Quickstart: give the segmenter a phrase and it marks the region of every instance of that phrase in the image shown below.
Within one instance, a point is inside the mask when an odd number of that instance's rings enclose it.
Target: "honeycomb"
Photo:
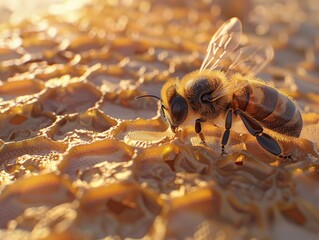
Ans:
[[[67,12],[51,11],[32,15],[20,22],[8,21],[0,25],[0,192],[0,239],[9,239],[237,239],[317,239],[319,232],[319,42],[319,6],[316,0],[301,1],[295,0],[196,1],[116,0],[92,0]],[[234,16],[239,17],[243,23],[244,34],[241,40],[242,45],[254,43],[269,43],[275,48],[275,58],[259,76],[293,98],[302,111],[304,127],[300,138],[290,138],[278,140],[285,153],[292,154],[292,159],[282,159],[271,155],[263,150],[252,136],[233,127],[226,157],[220,155],[222,129],[211,126],[203,126],[208,145],[201,144],[191,125],[173,134],[161,114],[159,103],[153,98],[134,99],[138,95],[151,94],[159,96],[162,84],[169,78],[180,77],[200,67],[208,43],[215,30],[226,20]],[[59,5],[62,10],[68,1]]]

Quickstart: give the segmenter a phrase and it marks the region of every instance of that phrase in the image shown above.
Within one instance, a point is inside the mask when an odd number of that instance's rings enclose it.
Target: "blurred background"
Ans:
[[[24,19],[29,17],[33,15],[42,15],[46,14],[50,12],[52,14],[56,13],[63,14],[69,11],[77,8],[81,8],[85,3],[91,0],[34,0],[30,1],[18,0],[0,0],[0,23],[6,22],[8,21],[16,23],[20,22]]]

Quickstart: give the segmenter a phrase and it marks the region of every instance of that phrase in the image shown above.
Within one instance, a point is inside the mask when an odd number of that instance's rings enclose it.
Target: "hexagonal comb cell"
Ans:
[[[18,59],[23,56],[22,54],[10,49],[6,48],[0,48],[0,59],[1,65],[8,65],[14,60]]]
[[[36,108],[34,104],[24,104],[26,105],[13,107],[9,110],[0,114],[0,139],[7,142],[14,141],[22,140],[26,139],[31,138],[40,134],[41,129],[45,128],[52,124],[56,120],[55,116],[50,113],[44,113],[40,111]]]
[[[17,97],[21,97],[26,95],[30,95],[38,93],[42,90],[44,89],[44,85],[39,81],[35,80],[37,79],[33,79],[31,80],[13,81],[7,82],[0,86],[0,97],[2,101],[10,100]]]
[[[154,237],[162,233],[163,239],[186,239],[192,237],[203,221],[218,218],[222,209],[222,197],[219,192],[213,190],[208,188],[203,187],[194,191],[186,193],[185,196],[178,197],[172,198],[169,204],[170,206],[166,212],[159,217],[165,219],[166,225],[154,229],[150,235]],[[183,224],[175,224],[182,220]],[[205,237],[202,239],[211,239]]]
[[[103,112],[113,118],[118,119],[122,119],[129,120],[140,118],[145,118],[147,119],[155,117],[157,114],[158,106],[157,102],[152,99],[135,99],[136,96],[140,94],[135,90],[123,90],[118,93],[106,93],[104,97],[102,102],[99,107]]]
[[[102,238],[109,235],[111,236],[116,235],[124,238],[129,236],[135,238],[140,238],[146,234],[155,218],[160,213],[163,202],[158,196],[141,188],[139,185],[132,183],[119,182],[119,183],[109,185],[97,188],[93,188],[85,192],[80,201],[79,210],[76,223],[77,223],[79,227],[94,225],[92,233],[95,238]]]
[[[111,44],[110,51],[113,51],[123,55],[124,56],[128,56],[141,54],[145,53],[148,49],[148,45],[144,44],[141,42],[136,41],[130,38],[120,37],[118,37],[113,40]]]
[[[18,65],[8,66],[4,66],[0,64],[0,80],[4,82],[5,82],[11,79],[11,78],[16,76],[20,74],[25,74],[27,71],[28,73],[28,66],[26,65]]]
[[[31,207],[46,206],[51,207],[62,203],[71,201],[75,199],[76,190],[69,181],[53,173],[52,173],[35,176],[30,176],[19,180],[4,189],[0,197],[0,209],[2,214],[0,220],[0,227],[5,228],[9,220],[12,220],[18,216],[23,213],[24,210]]]
[[[81,83],[72,83],[64,87],[60,87],[48,89],[39,99],[37,103],[42,111],[47,112],[52,112],[58,115],[68,114],[73,113],[79,113],[84,112],[95,105],[102,95],[96,88],[89,84]]]
[[[91,109],[81,114],[69,115],[65,116],[55,123],[52,127],[46,134],[54,140],[60,140],[72,143],[78,139],[85,141],[92,141],[97,137],[97,133],[105,132],[106,131],[117,124],[116,120],[111,119],[103,114],[100,110],[95,109]]]
[[[97,37],[91,37],[85,34],[81,35],[83,36],[78,36],[77,38],[72,41],[68,47],[68,50],[73,51],[71,52],[81,53],[92,50],[96,49],[100,49],[104,47],[106,42],[105,39]]]
[[[128,144],[136,147],[145,145],[146,146],[150,144],[158,144],[162,142],[167,141],[174,136],[173,133],[167,130],[168,127],[166,123],[159,118],[154,119],[139,119],[128,122],[124,122],[120,123],[118,127],[112,132],[114,136],[118,139],[123,140]]]
[[[54,79],[60,78],[64,76],[68,76],[69,78],[78,77],[82,76],[87,70],[86,67],[77,66],[73,66],[70,64],[55,64],[48,66],[49,65],[42,66],[38,66],[33,72],[36,78],[40,79],[43,81],[56,80]]]
[[[10,165],[14,165],[18,159],[20,157],[24,155],[31,155],[37,156],[38,161],[43,161],[47,158],[51,160],[51,161],[55,161],[59,159],[58,155],[63,152],[67,149],[67,145],[59,142],[54,142],[46,137],[40,136],[31,139],[17,142],[8,143],[4,145],[0,148],[0,157],[1,169],[7,169]]]
[[[136,88],[136,83],[139,79],[139,77],[135,74],[127,72],[122,68],[118,66],[103,66],[99,65],[96,67],[92,67],[92,70],[87,73],[86,72],[85,78],[90,82],[95,84],[93,85],[100,87],[101,92],[110,92],[115,93],[113,92],[118,91],[131,88],[132,89]]]
[[[180,149],[176,145],[167,143],[159,146],[155,146],[144,149],[137,155],[134,159],[132,167],[132,175],[138,182],[143,183],[152,189],[161,193],[168,193],[179,188],[176,183],[176,173],[174,170],[174,163],[179,154]]]
[[[133,148],[119,141],[106,139],[105,140],[93,142],[94,143],[79,145],[74,147],[70,149],[59,166],[61,172],[69,174],[72,179],[77,178],[77,173],[81,170],[92,167],[99,164],[106,164],[126,162],[132,158],[134,152]]]
[[[79,62],[80,64],[84,64],[90,67],[96,64],[99,64],[103,66],[114,66],[122,60],[122,56],[121,56],[117,54],[112,54],[108,51],[106,50],[104,51],[100,49],[98,49],[98,50],[90,52],[90,54],[87,54],[83,55]]]
[[[58,47],[58,43],[50,39],[39,39],[39,37],[30,36],[23,38],[22,46],[25,50],[27,52],[32,55],[38,54],[42,55],[44,52],[53,50],[57,51],[59,49],[54,49]]]

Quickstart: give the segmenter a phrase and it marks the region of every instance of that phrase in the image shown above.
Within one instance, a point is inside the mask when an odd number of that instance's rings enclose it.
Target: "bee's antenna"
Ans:
[[[143,95],[135,97],[135,101],[136,100],[140,98],[148,97],[152,97],[157,99],[161,101],[162,102],[162,99],[154,95]],[[165,113],[163,109],[167,110],[167,109],[162,103],[161,108],[164,116],[165,116]]]
[[[154,95],[140,95],[142,96],[138,96],[134,98],[137,99],[145,97],[152,97],[157,99],[161,101],[162,101],[162,99]]]

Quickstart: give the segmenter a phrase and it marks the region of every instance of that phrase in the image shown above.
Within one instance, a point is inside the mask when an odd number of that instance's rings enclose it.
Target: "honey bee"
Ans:
[[[208,121],[213,122],[221,117],[225,120],[225,130],[221,142],[221,153],[225,154],[225,146],[228,142],[234,117],[239,116],[250,134],[254,136],[259,144],[270,153],[283,158],[290,158],[290,156],[283,155],[281,147],[273,137],[264,132],[264,127],[276,133],[299,138],[303,124],[301,113],[292,100],[282,93],[253,76],[264,68],[273,59],[273,48],[269,45],[254,45],[238,48],[242,31],[242,25],[239,19],[231,18],[222,25],[211,38],[203,61],[200,69],[188,74],[181,79],[171,79],[164,84],[161,90],[161,98],[153,95],[145,95],[137,97],[154,97],[160,100],[162,111],[174,133],[178,127],[194,124],[195,130],[204,144],[206,139],[202,132],[202,124]]]

